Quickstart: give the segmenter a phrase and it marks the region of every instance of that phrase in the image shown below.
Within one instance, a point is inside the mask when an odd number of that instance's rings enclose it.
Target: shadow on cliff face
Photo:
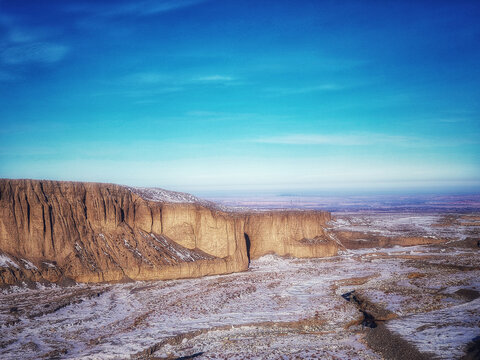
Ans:
[[[244,233],[244,235],[246,246],[247,255],[248,259],[248,263],[250,264],[250,250],[251,244],[250,239],[247,233]]]

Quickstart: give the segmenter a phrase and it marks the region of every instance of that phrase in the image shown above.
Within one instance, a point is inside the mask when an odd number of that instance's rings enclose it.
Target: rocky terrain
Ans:
[[[437,231],[451,236],[447,243],[404,247],[341,249],[336,257],[301,259],[268,255],[252,260],[248,271],[233,274],[192,279],[160,281],[142,281],[120,284],[79,284],[67,287],[58,285],[10,286],[0,291],[0,358],[16,359],[20,353],[24,359],[53,358],[78,359],[279,359],[383,359],[477,359],[479,354],[478,339],[480,332],[480,248],[471,236],[474,231],[480,231],[480,224],[460,226],[455,222],[445,223],[443,214],[425,216],[406,214],[391,216],[371,214],[340,215],[328,226],[358,231],[369,222],[369,230],[385,236],[399,232],[420,236]]]
[[[134,188],[111,184],[1,179],[0,187],[0,284],[13,284],[24,281],[75,282],[94,282],[185,278],[247,270],[249,260],[270,253],[300,257],[333,256],[337,251],[337,243],[325,235],[325,223],[331,219],[327,211],[284,211],[254,212],[226,211],[212,203],[195,198],[191,195],[158,189]]]
[[[51,359],[292,359],[478,359],[480,355],[480,213],[473,211],[338,211],[333,214],[323,211],[252,209],[224,207],[186,194],[157,189],[131,188],[118,185],[24,180],[0,180],[0,311],[0,359]]]

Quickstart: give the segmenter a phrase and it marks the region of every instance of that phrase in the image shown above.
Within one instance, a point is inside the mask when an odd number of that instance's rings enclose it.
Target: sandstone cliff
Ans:
[[[247,269],[250,256],[254,258],[269,253],[302,257],[330,256],[336,254],[337,246],[325,237],[323,227],[329,218],[329,213],[296,211],[257,213],[239,213],[220,211],[209,203],[197,201],[192,197],[155,198],[145,189],[132,189],[124,186],[109,184],[0,179],[0,283],[10,284],[25,280],[58,282],[65,278],[81,282],[117,281],[125,279],[143,280],[180,278],[229,273]]]
[[[337,247],[325,233],[324,228],[327,221],[331,220],[330,213],[318,211],[271,211],[269,212],[259,212],[246,215],[245,232],[247,238],[250,239],[250,255],[252,259],[257,258],[266,254],[276,254],[281,256],[304,257],[320,257],[337,255]]]

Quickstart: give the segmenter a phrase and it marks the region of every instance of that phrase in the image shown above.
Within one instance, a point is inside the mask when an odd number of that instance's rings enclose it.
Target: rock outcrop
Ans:
[[[384,248],[396,246],[405,246],[426,245],[441,244],[445,243],[447,239],[428,236],[388,236],[376,234],[371,232],[336,230],[332,230],[327,233],[331,236],[329,237],[337,239],[346,249],[378,248]]]
[[[323,227],[331,216],[325,212],[300,211],[243,213],[222,211],[210,203],[201,201],[189,195],[161,190],[136,189],[112,184],[0,179],[0,283],[11,284],[21,281],[46,281],[59,282],[66,278],[81,282],[119,281],[127,279],[142,280],[185,278],[247,270],[250,257],[255,258],[268,253],[301,257],[329,256],[336,254],[337,246],[324,235]]]
[[[325,224],[331,219],[330,213],[319,211],[272,211],[268,212],[259,212],[246,215],[245,231],[246,237],[250,238],[250,255],[252,259],[257,258],[266,254],[276,254],[281,256],[304,257],[320,257],[337,255],[337,248],[324,231]]]

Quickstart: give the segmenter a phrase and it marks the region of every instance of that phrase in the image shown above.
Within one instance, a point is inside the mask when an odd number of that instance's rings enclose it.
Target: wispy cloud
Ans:
[[[363,146],[386,145],[416,147],[450,147],[479,144],[479,134],[474,134],[469,138],[449,139],[449,141],[445,141],[439,138],[424,136],[420,137],[418,136],[396,135],[382,133],[366,132],[361,133],[333,134],[293,134],[274,136],[260,137],[248,141],[257,143],[287,145],[321,145],[344,146]]]
[[[141,84],[149,85],[150,84],[171,83],[175,81],[171,76],[161,73],[157,72],[138,72],[140,73],[135,73],[128,75],[123,78],[123,82]]]
[[[7,37],[10,42],[15,43],[23,43],[30,42],[34,41],[38,39],[38,35],[24,28],[20,28],[15,26],[11,26],[7,34]]]
[[[158,14],[196,5],[200,3],[205,2],[205,0],[166,0],[160,1],[145,1],[134,3],[126,4],[117,8],[113,10],[114,14],[134,14],[142,16],[145,16]]]
[[[259,113],[249,112],[223,112],[215,111],[193,110],[185,113],[186,119],[192,120],[197,119],[201,121],[216,121],[223,122],[221,121],[229,122],[227,121],[242,122],[254,122],[258,124],[261,123],[272,123],[278,124],[285,121],[291,120],[291,116],[286,115],[270,114]]]
[[[384,144],[407,145],[416,143],[419,140],[413,137],[373,133],[364,133],[362,134],[348,134],[344,135],[336,134],[294,134],[279,136],[257,138],[252,140],[253,142],[269,144],[298,145],[325,145],[348,146],[360,146],[380,144]]]
[[[130,84],[149,85],[163,84],[174,85],[183,85],[204,83],[209,84],[232,82],[237,79],[228,75],[221,75],[217,74],[213,75],[194,76],[180,75],[175,76],[173,75],[154,71],[152,72],[142,72],[130,74],[122,78],[122,81]]]
[[[339,91],[345,89],[345,86],[337,84],[326,83],[328,84],[323,84],[314,86],[300,87],[275,87],[265,88],[264,91],[267,94],[273,96],[283,96],[290,95],[303,94],[315,92],[322,92]]]
[[[13,65],[34,64],[52,64],[60,61],[65,57],[69,50],[68,46],[58,43],[51,38],[51,31],[41,27],[33,27],[29,26],[12,16],[2,15],[0,18],[0,26],[4,29],[4,33],[0,40],[0,64],[9,66]],[[18,77],[10,72],[10,76],[3,76],[3,79],[9,79],[11,76]]]
[[[193,79],[193,81],[202,82],[229,82],[234,80],[236,79],[230,76],[220,75],[216,74],[218,75],[203,76],[196,78]]]
[[[6,64],[17,64],[40,63],[50,64],[58,62],[64,58],[68,51],[68,47],[63,45],[45,42],[34,42],[25,44],[10,46],[4,49],[1,53],[0,58]]]
[[[467,118],[460,118],[456,117],[458,118],[441,118],[437,120],[438,122],[443,123],[460,123],[465,122],[471,120]]]
[[[195,76],[183,74],[174,75],[155,71],[145,71],[126,75],[112,82],[118,89],[106,92],[96,93],[95,96],[108,95],[117,95],[139,99],[139,102],[146,103],[156,102],[151,98],[158,95],[182,91],[197,86],[224,86],[229,85],[233,86],[241,84],[235,77],[227,75],[209,75]]]
[[[250,67],[260,71],[283,73],[287,71],[290,71],[294,68],[299,68],[303,71],[313,69],[327,73],[331,73],[359,68],[367,65],[371,62],[360,58],[349,58],[327,55],[319,51],[306,51],[296,48],[294,52],[287,49],[281,53],[281,61],[279,61],[278,54],[265,54],[259,62],[259,59],[245,58],[245,61],[249,62]]]
[[[107,17],[105,18],[123,16],[150,16],[185,8],[205,2],[206,0],[148,0],[144,1],[117,1],[110,4],[95,4],[67,5],[66,10],[70,12],[92,15],[98,17]]]
[[[121,97],[128,98],[134,100],[138,104],[144,104],[155,103],[159,101],[158,97],[162,95],[179,92],[183,90],[183,87],[177,86],[164,86],[166,87],[143,88],[129,89],[125,89],[102,91],[95,92],[91,93],[91,97]]]

